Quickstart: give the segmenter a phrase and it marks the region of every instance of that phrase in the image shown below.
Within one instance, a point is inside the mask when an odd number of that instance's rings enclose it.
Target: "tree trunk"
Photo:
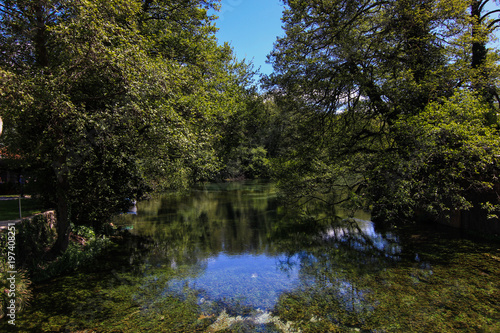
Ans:
[[[59,197],[58,199],[57,212],[57,222],[56,226],[57,234],[57,239],[51,250],[52,254],[59,255],[65,252],[69,244],[70,225],[69,220],[69,208],[68,199]]]
[[[474,0],[471,5],[471,16],[473,20],[472,36],[473,40],[472,47],[472,68],[477,68],[484,64],[486,59],[487,51],[485,42],[483,41],[482,30],[480,26],[482,24],[481,15],[484,3],[489,1],[484,1]]]
[[[57,194],[57,223],[56,225],[57,237],[56,241],[51,250],[51,253],[56,256],[65,252],[69,244],[70,226],[70,201],[68,196],[70,187],[69,186],[69,181],[68,176],[62,169],[56,167],[57,183],[56,196]]]
[[[471,4],[472,30],[472,53],[471,68],[476,71],[476,77],[472,87],[482,95],[484,99],[491,107],[491,112],[488,117],[491,123],[496,123],[497,119],[496,112],[497,114],[496,107],[494,105],[495,100],[500,102],[496,87],[491,81],[490,74],[484,66],[486,63],[487,57],[486,36],[493,31],[491,26],[486,27],[482,26],[485,24],[484,19],[490,15],[499,11],[497,10],[488,12],[483,14],[484,7],[490,0],[473,0]],[[494,23],[499,20],[495,20]]]
[[[43,5],[41,2],[37,2],[33,7],[35,15],[35,21],[36,23],[34,40],[35,56],[35,60],[37,65],[41,67],[47,67],[49,64],[49,59],[47,47],[46,20]]]

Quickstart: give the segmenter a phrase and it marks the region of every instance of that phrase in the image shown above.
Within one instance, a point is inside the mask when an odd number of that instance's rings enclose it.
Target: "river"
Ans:
[[[19,331],[116,332],[430,332],[500,332],[500,244],[461,236],[456,230],[411,224],[382,230],[369,221],[369,214],[360,213],[351,218],[332,216],[318,220],[309,216],[291,217],[280,203],[276,186],[261,182],[235,182],[231,183],[199,185],[188,193],[166,194],[152,200],[138,203],[137,214],[124,214],[114,222],[140,238],[128,238],[112,248],[92,266],[38,285],[30,308],[19,315],[17,323]]]

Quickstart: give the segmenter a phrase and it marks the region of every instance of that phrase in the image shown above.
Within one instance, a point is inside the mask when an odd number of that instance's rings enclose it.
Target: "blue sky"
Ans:
[[[283,7],[283,3],[279,0],[221,0],[221,10],[216,14],[219,18],[216,21],[216,25],[219,29],[216,36],[220,44],[224,42],[229,42],[239,60],[245,59],[252,62],[257,70],[260,66],[260,72],[264,74],[270,74],[272,71],[272,66],[266,63],[266,57],[272,50],[277,36],[282,36],[284,33],[281,27],[282,24],[281,19]]]
[[[215,14],[219,17],[216,21],[216,25],[219,29],[216,36],[220,44],[228,41],[233,48],[238,59],[245,59],[252,62],[257,70],[260,68],[260,72],[264,74],[270,74],[272,71],[272,66],[266,63],[267,56],[272,50],[276,37],[284,35],[281,19],[284,6],[280,0],[221,0],[221,11]],[[493,0],[486,5],[487,10],[498,9]],[[500,42],[498,41],[491,46],[498,47]],[[497,18],[500,14],[494,14],[491,18]],[[500,32],[500,27],[495,33],[498,37]]]

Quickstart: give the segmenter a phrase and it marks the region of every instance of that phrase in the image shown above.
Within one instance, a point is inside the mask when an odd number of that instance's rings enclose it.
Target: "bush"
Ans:
[[[93,229],[86,226],[79,226],[73,227],[73,235],[78,239],[84,240],[78,244],[71,242],[68,248],[61,256],[50,261],[45,256],[55,242],[57,236],[55,229],[50,226],[46,216],[41,214],[35,216],[31,219],[26,219],[16,225],[17,234],[16,237],[16,257],[18,265],[23,265],[29,271],[33,281],[42,281],[61,274],[75,270],[78,267],[89,264],[109,243],[109,239],[97,238]]]
[[[36,267],[32,267],[32,277],[35,282],[44,280],[69,272],[73,271],[78,268],[90,264],[109,244],[111,240],[104,238],[97,239],[94,239],[90,241],[83,247],[71,242],[66,251],[59,257],[53,261],[50,262],[43,265],[37,265]]]
[[[226,173],[232,178],[243,176],[250,179],[257,179],[259,178],[264,179],[270,176],[271,163],[267,156],[267,151],[264,147],[260,146],[252,148],[241,146],[233,150],[232,155],[226,166]]]
[[[245,174],[249,176],[249,178],[268,178],[270,173],[270,162],[267,156],[267,150],[263,147],[259,146],[259,147],[249,149],[247,157],[247,161],[246,161],[244,170]]]
[[[84,238],[88,241],[93,240],[96,238],[96,235],[93,229],[87,226],[79,225],[81,226],[76,226],[72,227],[72,232],[75,234]]]
[[[16,225],[16,229],[17,233],[16,238],[16,258],[18,262],[28,267],[34,266],[41,261],[48,249],[54,244],[56,237],[56,233],[55,228],[51,228],[45,215],[41,214],[29,219],[25,219],[20,223]]]

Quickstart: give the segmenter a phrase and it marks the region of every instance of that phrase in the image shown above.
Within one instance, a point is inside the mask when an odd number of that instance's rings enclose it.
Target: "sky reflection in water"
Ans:
[[[313,207],[309,212],[323,214],[319,219],[309,216],[283,215],[273,184],[253,183],[208,184],[186,194],[166,195],[137,205],[137,215],[123,214],[117,224],[142,237],[126,237],[118,252],[113,250],[94,267],[37,286],[32,305],[21,314],[18,326],[22,332],[63,331],[120,331],[127,332],[180,331],[215,331],[218,323],[226,323],[219,330],[230,327],[230,332],[350,332],[354,331],[373,332],[500,332],[500,243],[461,237],[452,230],[429,225],[411,224],[384,229],[369,222],[370,217],[358,215],[359,221],[329,219],[322,207]]]
[[[372,222],[364,220],[347,220],[341,225],[336,224],[298,233],[294,229],[294,222],[282,221],[276,212],[277,202],[274,188],[268,184],[230,184],[228,188],[210,187],[195,191],[189,196],[163,197],[146,205],[140,205],[136,222],[136,232],[152,235],[169,248],[170,266],[181,271],[194,267],[195,274],[190,274],[169,280],[162,293],[182,297],[187,293],[196,292],[199,304],[208,306],[216,302],[225,305],[270,310],[277,304],[281,295],[292,292],[307,292],[311,290],[333,293],[335,298],[354,310],[364,301],[364,290],[354,288],[349,279],[349,274],[382,267],[380,260],[398,261],[401,250],[396,235],[377,233]],[[297,242],[287,237],[288,233],[298,234]],[[346,250],[354,252],[346,255]]]
[[[279,269],[280,262],[289,259],[284,257],[271,257],[264,255],[239,255],[233,256],[222,253],[217,256],[207,259],[207,265],[204,273],[200,277],[183,279],[174,279],[169,282],[168,290],[174,294],[181,293],[186,284],[192,289],[200,291],[199,303],[210,302],[216,300],[231,304],[239,303],[239,305],[266,310],[272,309],[283,292],[290,291],[298,287],[300,283],[297,267],[291,270],[285,271]]]

